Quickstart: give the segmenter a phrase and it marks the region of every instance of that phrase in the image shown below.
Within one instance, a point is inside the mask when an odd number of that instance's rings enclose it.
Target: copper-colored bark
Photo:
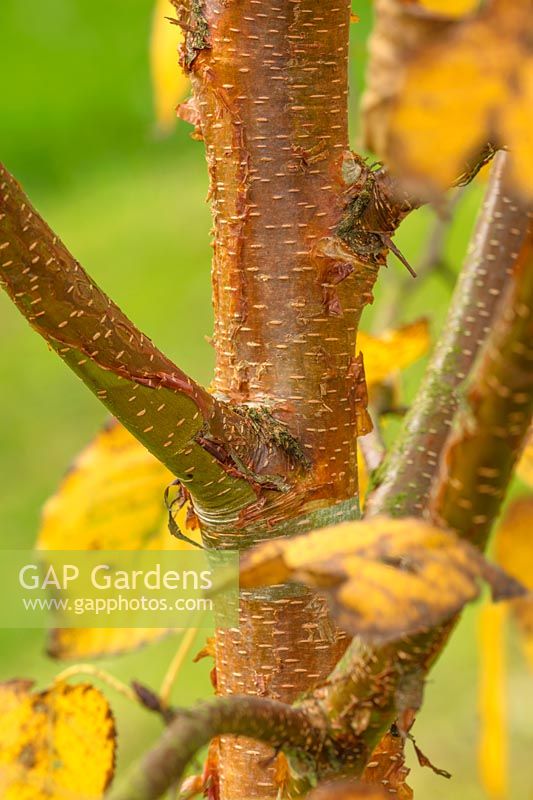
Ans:
[[[345,0],[243,1],[229,4],[220,0],[209,0],[204,5],[176,3],[179,18],[187,26],[184,62],[191,70],[195,100],[209,165],[214,226],[213,294],[215,311],[216,389],[218,396],[233,403],[263,406],[288,425],[312,465],[294,505],[286,497],[276,504],[275,523],[297,515],[302,517],[310,509],[347,500],[356,514],[357,471],[356,466],[357,408],[362,371],[354,356],[357,322],[376,273],[359,265],[335,234],[346,204],[343,163],[351,160],[347,135],[347,56],[349,9]],[[260,694],[290,701],[328,674],[345,647],[346,638],[336,633],[322,602],[309,593],[296,597],[273,597],[266,591],[264,599],[242,599],[240,628],[217,636],[217,675],[219,692]],[[275,764],[266,765],[270,752],[256,742],[223,740],[220,747],[220,792],[224,800],[276,797]],[[226,546],[242,537],[240,529],[218,533],[212,526],[210,536]]]

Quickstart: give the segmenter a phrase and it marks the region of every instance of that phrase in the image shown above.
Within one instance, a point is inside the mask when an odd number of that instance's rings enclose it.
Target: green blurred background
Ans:
[[[204,201],[208,183],[201,145],[191,140],[187,124],[179,122],[173,134],[163,139],[155,135],[148,52],[153,0],[95,2],[83,0],[0,0],[1,71],[0,158],[22,183],[39,210],[89,272],[154,341],[196,379],[208,383],[214,358],[206,337],[211,333],[209,211]],[[40,509],[75,454],[84,446],[106,418],[105,411],[36,336],[4,296],[0,297],[0,376],[2,388],[0,434],[0,548],[32,546],[38,526]],[[476,777],[476,608],[469,610],[429,682],[425,705],[416,726],[417,741],[437,765],[453,772],[451,783],[413,764],[412,781],[417,798],[479,800],[486,797]],[[393,298],[397,321],[409,321],[431,310],[432,332],[438,331],[450,292],[450,281],[434,275],[422,283],[404,284],[401,265],[393,261],[380,278],[375,307],[365,314],[364,328],[371,329],[373,315]],[[532,683],[512,640],[509,691],[512,738],[513,798],[533,797],[527,756],[531,751]],[[60,667],[43,654],[44,632],[4,631],[0,633],[0,678],[31,677],[44,686]],[[159,721],[107,691],[117,713],[120,736],[119,768],[126,766],[160,731]],[[157,687],[179,641],[173,636],[145,651],[99,663],[117,675]],[[483,187],[474,186],[463,195],[447,238],[446,257],[453,270],[460,267]],[[357,133],[357,102],[363,78],[366,38],[370,23],[369,2],[355,1],[354,10],[362,19],[353,29],[352,67],[353,71],[352,114],[354,141]],[[406,221],[396,241],[414,266],[424,251],[434,216],[425,209]],[[173,698],[182,705],[209,695],[208,664],[186,665]],[[412,395],[424,366],[420,363],[403,376],[406,396]]]

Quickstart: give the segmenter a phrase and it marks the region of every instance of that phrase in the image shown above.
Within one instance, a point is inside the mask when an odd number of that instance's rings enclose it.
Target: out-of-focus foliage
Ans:
[[[507,731],[507,708],[505,623],[507,612],[507,605],[483,605],[479,613],[478,626],[479,660],[478,706],[479,720],[478,759],[479,773],[482,784],[489,797],[494,800],[500,800],[507,796],[508,758]]]
[[[531,431],[527,443],[517,467],[517,474],[519,478],[533,488],[533,431]]]
[[[460,17],[477,10],[480,6],[480,0],[401,0],[404,5],[408,6],[435,14],[438,14],[449,17]]]
[[[453,535],[416,518],[396,519],[376,517],[361,521],[344,523],[290,539],[267,542],[244,557],[241,568],[241,584],[244,588],[281,583],[290,580],[317,587],[326,592],[338,623],[344,629],[373,641],[382,642],[408,635],[438,624],[460,610],[465,604],[478,596],[480,578],[491,584],[495,598],[511,597],[522,593],[518,585],[495,567],[488,564],[478,550]]]
[[[518,580],[533,593],[533,497],[527,496],[514,501],[509,507],[502,521],[497,530],[495,540],[495,554],[497,562],[511,575]],[[533,670],[533,594],[524,597],[515,599],[511,604],[511,611],[521,633],[524,650]]]
[[[360,331],[357,338],[357,344],[363,354],[365,367],[365,374],[370,401],[372,401],[375,391],[382,382],[395,378],[400,371],[410,366],[427,353],[431,343],[428,319],[423,318],[414,322],[392,329],[386,330],[379,335],[374,335]],[[364,458],[359,450],[358,466],[359,478],[359,500],[363,507],[369,484],[369,477]]]
[[[40,549],[109,550],[161,549],[180,548],[180,542],[168,535],[167,514],[163,499],[165,487],[173,481],[173,475],[158,461],[122,426],[113,422],[100,432],[76,459],[63,480],[57,492],[45,505],[37,545]]]
[[[16,680],[0,685],[0,790],[3,800],[65,800],[70,797],[79,800],[94,800],[102,795],[113,777],[116,745],[115,723],[108,703],[100,691],[88,684],[69,685],[60,683],[42,692],[32,692],[30,681]]]
[[[370,390],[372,386],[385,380],[401,370],[409,366],[421,357],[428,351],[430,344],[430,336],[428,320],[424,318],[392,330],[387,330],[377,336],[362,332],[358,333],[358,346],[362,352],[364,357],[366,380]]]
[[[489,797],[498,800],[508,797],[509,758],[508,753],[508,730],[506,642],[507,620],[512,615],[517,625],[525,656],[533,671],[533,593],[512,600],[507,606],[483,606],[480,611],[478,626],[479,636],[479,675],[478,700],[480,724],[478,759],[481,780]],[[533,592],[533,496],[526,496],[513,501],[508,508],[496,530],[494,548],[496,561],[510,575],[517,579],[528,589]]]
[[[442,189],[450,185],[479,154],[488,142],[511,149],[515,181],[524,193],[530,196],[533,183],[533,149],[532,145],[533,115],[533,58],[530,35],[531,7],[529,0],[492,0],[478,17],[460,20],[446,36],[425,41],[408,67],[402,91],[397,99],[385,155],[398,170],[411,177],[431,180],[434,186]]]
[[[140,549],[153,550],[184,549],[185,543],[170,535],[168,528],[168,512],[163,502],[165,487],[173,481],[173,475],[159,462],[121,425],[111,421],[78,456],[56,493],[46,504],[37,544],[42,550],[135,550]],[[49,637],[48,652],[55,657],[65,659],[82,659],[125,652],[160,638],[166,632],[161,629],[79,629],[55,629]],[[177,513],[175,521],[180,526],[187,527],[187,509],[183,507]]]
[[[178,65],[178,47],[183,38],[181,28],[171,23],[169,17],[172,8],[167,0],[157,0],[154,12],[154,16],[150,50],[155,110],[158,129],[163,134],[169,133],[174,127],[176,120],[176,106],[184,97],[189,87],[189,80]]]

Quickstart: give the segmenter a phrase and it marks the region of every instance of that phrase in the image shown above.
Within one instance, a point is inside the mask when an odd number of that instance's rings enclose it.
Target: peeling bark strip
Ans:
[[[389,513],[395,516],[420,515],[428,506],[432,482],[436,474],[440,456],[449,433],[452,420],[460,401],[464,383],[480,350],[490,331],[495,310],[510,276],[528,230],[528,216],[504,184],[509,177],[508,154],[499,152],[494,162],[485,200],[480,213],[464,267],[459,279],[442,332],[414,403],[407,415],[401,432],[374,478],[375,489],[366,501],[365,515]]]
[[[256,432],[247,420],[216,400],[182,372],[141,333],[94,283],[33,208],[19,186],[0,164],[0,281],[23,315],[102,402],[148,449],[186,484],[196,503],[205,511],[234,519],[242,508],[257,500],[255,470],[288,467],[287,459],[271,442],[268,447],[259,441]],[[224,442],[220,451],[204,445],[208,442]],[[247,465],[242,472],[236,464]]]

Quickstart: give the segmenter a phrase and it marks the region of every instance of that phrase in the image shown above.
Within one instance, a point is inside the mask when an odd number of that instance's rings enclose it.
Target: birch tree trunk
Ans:
[[[183,63],[191,72],[197,121],[205,142],[214,225],[213,294],[215,314],[216,394],[220,399],[282,420],[302,447],[303,475],[293,488],[270,507],[267,520],[202,519],[205,537],[215,546],[243,548],[264,537],[306,530],[321,520],[345,519],[357,515],[356,436],[362,370],[355,358],[356,329],[364,303],[368,301],[377,268],[361,267],[336,233],[347,206],[348,175],[362,171],[348,149],[347,100],[347,63],[350,8],[344,0],[236,0],[209,0],[205,3],[175,4],[186,34]],[[347,638],[336,630],[321,599],[311,593],[281,588],[242,597],[240,630],[222,631],[217,635],[216,666],[220,694],[248,693],[290,702],[326,677],[346,647]],[[275,797],[278,791],[275,762],[266,763],[270,753],[262,746],[248,740],[222,739],[219,752],[220,797],[227,800]]]

